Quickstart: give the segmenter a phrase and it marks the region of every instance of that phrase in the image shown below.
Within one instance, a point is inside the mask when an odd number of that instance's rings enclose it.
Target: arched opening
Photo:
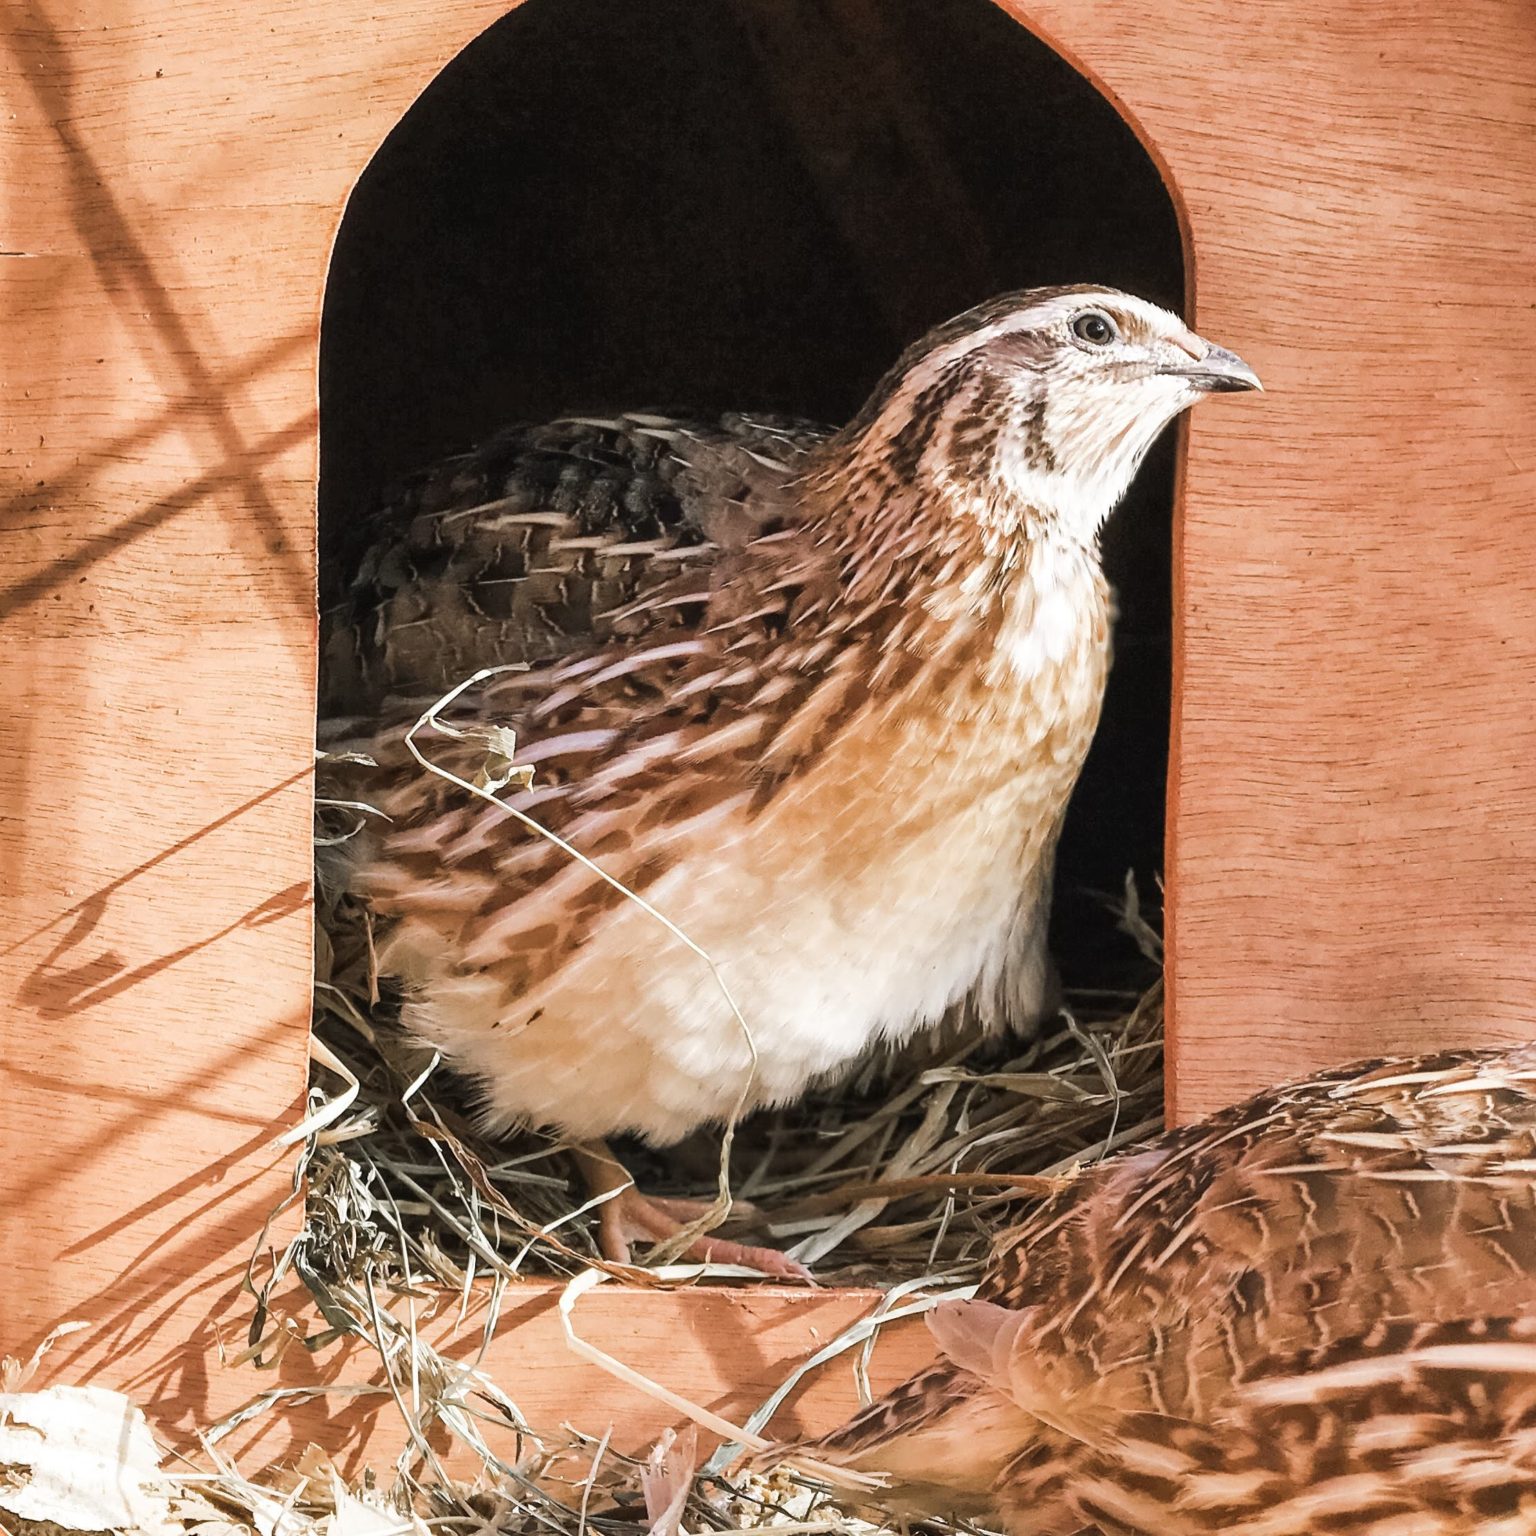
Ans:
[[[356,514],[394,477],[469,446],[506,422],[589,408],[773,409],[840,423],[909,339],[990,293],[1040,282],[1103,280],[1177,308],[1184,292],[1183,255],[1173,204],[1152,161],[1123,120],[1080,74],[990,0],[527,0],[452,61],[391,134],[356,187],[340,234],[325,303],[322,351],[322,588],[354,561]],[[1133,867],[1146,890],[1161,867],[1169,710],[1170,545],[1175,445],[1165,436],[1106,535],[1105,560],[1120,599],[1115,662],[1101,728],[1071,810],[1059,857],[1053,944],[1068,985],[1122,981],[1136,963],[1103,903]]]

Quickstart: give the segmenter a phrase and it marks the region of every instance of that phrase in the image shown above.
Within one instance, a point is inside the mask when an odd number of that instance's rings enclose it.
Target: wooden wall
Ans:
[[[219,1358],[239,1351],[248,1311],[235,1289],[256,1231],[288,1179],[273,1137],[297,1115],[305,1077],[317,329],[330,245],[349,191],[375,147],[438,68],[501,11],[489,0],[312,6],[293,0],[21,0],[6,18],[6,200],[0,245],[5,535],[0,637],[12,684],[0,731],[0,971],[5,1115],[0,1123],[0,1350],[25,1353],[56,1321],[92,1322],[56,1352],[54,1374],[129,1386],[174,1437],[273,1382]],[[1115,98],[1165,167],[1185,214],[1199,323],[1255,363],[1271,393],[1246,409],[1207,409],[1191,426],[1178,560],[1178,663],[1172,803],[1173,1106],[1184,1119],[1266,1081],[1341,1055],[1529,1034],[1536,987],[1536,606],[1530,257],[1536,243],[1536,42],[1524,1],[1309,0],[1280,10],[1201,0],[1036,0],[1026,18]],[[706,1398],[745,1397],[857,1299],[769,1293],[751,1301],[697,1296],[657,1325],[654,1297],[604,1300],[599,1337],[647,1340]],[[489,1362],[539,1360],[522,1404],[534,1416],[612,1417],[634,1442],[658,1415],[556,1359],[546,1294],[531,1289]],[[276,1434],[343,1436],[334,1401]],[[830,1386],[811,1419],[847,1405],[846,1382]],[[887,1374],[923,1352],[912,1335],[888,1355]]]
[[[217,1350],[244,1348],[237,1286],[261,1223],[290,1181],[274,1139],[300,1112],[305,1085],[310,959],[309,851],[315,610],[316,342],[330,246],[352,182],[417,90],[498,8],[465,3],[431,14],[404,5],[379,26],[368,7],[196,0],[21,0],[5,13],[5,209],[0,266],[4,531],[0,635],[10,691],[0,728],[0,980],[4,1117],[0,1117],[0,1351],[25,1354],[53,1323],[82,1317],[93,1325],[54,1356],[61,1380],[88,1373],[136,1392],[171,1432],[208,1422],[266,1383],[250,1371],[222,1372]]]
[[[1175,706],[1169,807],[1170,1111],[1184,1122],[1267,1084],[1351,1057],[1536,1036],[1536,359],[1536,28],[1520,0],[1477,0],[1450,8],[1387,0],[1232,8],[1213,0],[1040,0],[1015,8],[1117,100],[1164,166],[1186,217],[1195,318],[1254,364],[1269,393],[1251,409],[1192,413],[1175,568]]]

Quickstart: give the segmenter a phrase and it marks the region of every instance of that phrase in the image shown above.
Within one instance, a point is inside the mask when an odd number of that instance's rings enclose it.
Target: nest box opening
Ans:
[[[1183,252],[1173,202],[1152,160],[1123,119],[1083,76],[991,0],[525,0],[445,67],[387,139],[355,188],[337,241],[324,312],[320,365],[322,598],[356,559],[357,514],[396,477],[469,446],[507,422],[580,410],[765,408],[841,423],[902,348],[929,326],[995,292],[1046,282],[1101,280],[1178,308],[1184,292]],[[1059,855],[1053,944],[1067,984],[1103,986],[1135,961],[1106,906],[1132,868],[1150,899],[1162,864],[1170,689],[1170,554],[1175,445],[1167,433],[1105,534],[1106,562],[1119,599],[1116,655],[1101,727],[1072,805]]]

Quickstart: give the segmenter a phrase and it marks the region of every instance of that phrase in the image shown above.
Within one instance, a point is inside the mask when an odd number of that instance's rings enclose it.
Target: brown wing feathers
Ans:
[[[849,1425],[847,1455],[863,1469],[912,1464],[908,1448],[882,1454],[872,1429],[934,1439],[934,1419],[968,1411],[953,1382],[972,1382],[971,1398],[1002,1393],[1031,1421],[994,1493],[1014,1531],[1068,1534],[1096,1520],[1103,1531],[1266,1533],[1283,1536],[1318,1530],[1446,1536],[1505,1527],[1478,1523],[1500,1508],[1536,1513],[1536,1046],[1366,1065],[1264,1096],[1085,1173],[1013,1234],[972,1303],[954,1304],[934,1329],[955,1371],[932,1402],[910,1404],[911,1385]],[[840,1432],[817,1444],[816,1455],[837,1458]],[[991,1478],[990,1457],[973,1472]]]
[[[428,470],[396,489],[367,520],[363,541],[366,552],[341,601],[325,620],[322,713],[337,715],[372,713],[392,695],[440,694],[481,667],[507,661],[537,662],[583,650],[627,629],[623,616],[640,600],[676,583],[681,569],[770,528],[795,474],[828,430],[786,418],[728,416],[708,424],[632,414],[607,420],[575,419],[507,429],[470,454]]]

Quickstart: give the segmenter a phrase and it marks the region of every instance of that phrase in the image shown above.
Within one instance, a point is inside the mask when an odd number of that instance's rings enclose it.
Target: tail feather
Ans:
[[[914,1376],[882,1396],[831,1433],[800,1447],[827,1460],[841,1464],[898,1439],[919,1432],[959,1406],[976,1385],[974,1377],[943,1361]]]
[[[907,1380],[831,1433],[817,1439],[776,1445],[764,1456],[774,1463],[802,1456],[861,1472],[885,1474],[892,1491],[881,1499],[920,1514],[983,1513],[992,1507],[992,1488],[1008,1461],[1031,1435],[1028,1417],[1013,1403],[972,1374],[945,1361]]]

